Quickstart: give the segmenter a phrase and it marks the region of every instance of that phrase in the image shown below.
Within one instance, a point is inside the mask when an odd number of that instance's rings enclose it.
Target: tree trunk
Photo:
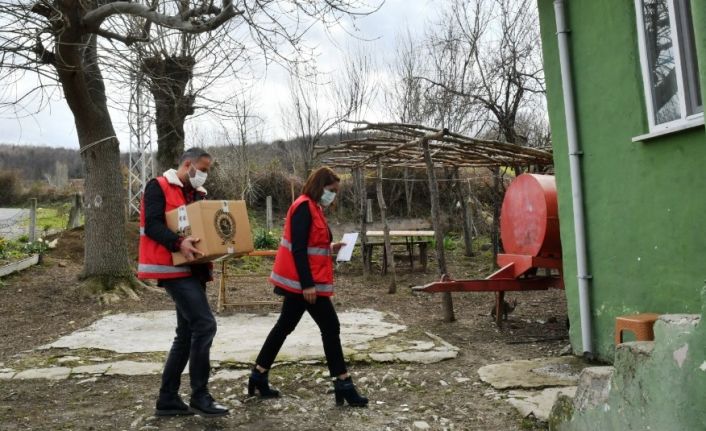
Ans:
[[[241,134],[240,161],[240,170],[243,176],[242,187],[241,199],[244,200],[250,195],[251,187],[251,183],[247,150],[246,138],[245,134]]]
[[[497,166],[491,169],[493,176],[493,191],[492,195],[493,199],[493,222],[491,235],[493,251],[493,261],[497,262],[497,256],[500,251],[500,240],[499,229],[500,215],[501,189],[500,185],[501,181],[500,170]]]
[[[407,217],[412,217],[412,200],[413,188],[414,182],[409,180],[409,169],[405,167],[403,172],[404,174],[404,188],[406,204],[407,212]]]
[[[194,58],[189,56],[169,56],[165,57],[151,57],[143,60],[142,68],[150,82],[150,91],[153,96],[155,104],[155,122],[158,140],[157,160],[158,172],[161,173],[178,165],[179,158],[184,151],[184,125],[186,117],[193,114],[195,97],[193,94],[186,94],[187,85],[193,76]]]
[[[92,121],[90,126],[78,127],[80,147],[85,148],[87,143],[96,142],[102,139],[107,140],[88,149],[82,153],[85,170],[85,218],[84,277],[130,277],[133,273],[129,263],[125,238],[126,214],[126,198],[120,166],[119,142],[115,137],[110,118],[105,118],[101,125]]]
[[[434,168],[434,164],[429,149],[428,141],[424,138],[422,143],[427,171],[432,213],[432,221],[435,233],[436,250],[438,266],[438,271],[441,278],[448,275],[445,257],[444,242],[444,234],[441,229],[440,209],[438,184]],[[451,322],[455,320],[452,297],[450,292],[444,292],[442,295],[442,306],[445,322]]]
[[[393,294],[396,292],[396,271],[394,259],[394,252],[392,248],[390,237],[390,230],[387,221],[386,213],[387,209],[383,193],[383,170],[381,161],[378,159],[377,174],[377,185],[376,183],[378,205],[380,209],[380,215],[383,226],[384,242],[386,260],[385,264],[392,274],[392,279],[389,286],[388,293]]]
[[[84,267],[82,277],[101,280],[101,288],[110,289],[122,284],[120,280],[133,278],[133,272],[128,257],[125,239],[126,217],[126,195],[121,172],[119,145],[107,106],[107,100],[102,75],[98,65],[96,38],[82,35],[78,23],[79,17],[67,12],[67,19],[77,21],[59,38],[56,70],[68,104],[73,114],[79,142],[81,155],[85,169],[85,212]]]

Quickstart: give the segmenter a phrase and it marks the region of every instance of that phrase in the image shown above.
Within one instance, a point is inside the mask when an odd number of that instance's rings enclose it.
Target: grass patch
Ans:
[[[69,216],[72,206],[71,202],[49,206],[45,206],[37,208],[37,220],[36,222],[37,230],[43,232],[43,236],[47,234],[51,231],[62,230],[66,229],[69,220]],[[28,227],[29,225],[29,219],[23,223],[23,226]],[[82,214],[81,219],[81,225],[85,222]]]
[[[68,223],[69,215],[71,204],[67,203],[52,207],[42,207],[37,209],[37,227],[46,232],[50,230],[65,229]]]

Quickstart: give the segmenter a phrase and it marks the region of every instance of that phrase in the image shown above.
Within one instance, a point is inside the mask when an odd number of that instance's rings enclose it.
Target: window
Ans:
[[[703,104],[701,96],[690,0],[635,0],[636,6],[639,44],[650,132],[656,132],[686,125],[693,122],[703,123]]]

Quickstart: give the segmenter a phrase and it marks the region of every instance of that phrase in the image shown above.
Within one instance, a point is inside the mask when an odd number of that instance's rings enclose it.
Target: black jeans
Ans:
[[[210,371],[210,350],[217,328],[216,322],[209,305],[205,290],[205,283],[194,277],[185,277],[176,279],[160,281],[159,285],[163,287],[175,302],[177,321],[176,335],[169,353],[162,376],[162,384],[160,390],[160,397],[169,398],[177,396],[180,385],[181,375],[188,360],[192,397],[197,398],[208,393],[208,382]]]
[[[270,369],[278,353],[286,338],[296,327],[305,311],[309,313],[320,329],[327,363],[331,376],[335,377],[347,372],[340,340],[340,324],[335,310],[329,297],[318,296],[314,304],[307,303],[301,294],[286,294],[279,319],[269,334],[256,360],[256,364],[266,369]]]

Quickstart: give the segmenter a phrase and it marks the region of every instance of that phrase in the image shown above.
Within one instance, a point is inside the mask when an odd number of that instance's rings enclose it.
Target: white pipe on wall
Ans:
[[[569,32],[565,10],[566,0],[554,0],[554,7],[556,23],[562,84],[566,128],[569,154],[569,163],[571,183],[575,241],[581,327],[582,345],[584,356],[593,357],[592,333],[592,323],[589,292],[589,281],[591,277],[588,271],[585,220],[583,200],[581,166],[580,160],[582,153],[580,149],[577,130],[572,77],[570,62]]]

